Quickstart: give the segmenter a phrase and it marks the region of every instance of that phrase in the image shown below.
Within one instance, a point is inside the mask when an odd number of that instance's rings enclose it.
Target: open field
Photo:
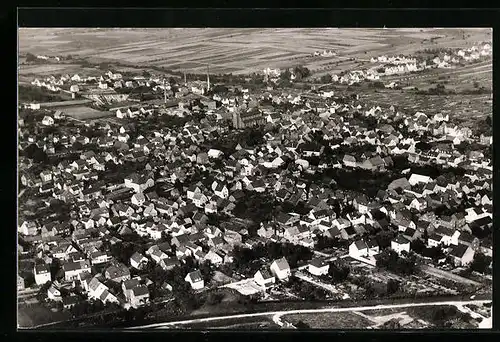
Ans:
[[[19,306],[17,315],[18,319],[18,327],[23,328],[34,326],[41,324],[47,323],[52,321],[65,320],[69,319],[71,315],[67,312],[56,311],[55,312],[41,304],[34,304],[27,306]]]
[[[191,323],[193,324],[179,326],[179,328],[196,329],[279,329],[280,327],[276,324],[268,317],[251,317],[243,320],[238,318],[212,322],[205,322]]]
[[[78,64],[64,63],[59,64],[44,64],[20,65],[18,73],[20,77],[33,76],[39,76],[37,77],[46,76],[68,74],[72,75],[77,73],[82,74],[89,76],[100,76],[103,71],[95,68],[87,68],[83,67]]]
[[[349,312],[336,313],[334,312],[324,312],[326,313],[303,314],[282,315],[282,320],[295,325],[297,322],[301,321],[316,329],[364,329],[373,324],[371,321],[355,313]]]
[[[65,56],[69,55],[87,58],[95,62],[102,61],[115,61],[145,67],[153,65],[191,73],[205,72],[207,63],[213,72],[242,74],[260,71],[267,67],[282,68],[303,64],[315,72],[324,72],[327,68],[335,69],[332,65],[324,66],[332,61],[339,61],[346,56],[364,60],[383,54],[411,53],[425,48],[450,47],[465,47],[476,41],[491,40],[491,29],[466,29],[466,39],[462,39],[462,29],[355,29],[343,29],[331,28],[315,29],[299,28],[295,29],[225,28],[181,29],[31,29],[23,28],[19,30],[19,50],[21,55],[32,53]],[[338,53],[338,57],[312,57],[314,51],[332,50]],[[353,65],[348,63],[338,66],[342,71]],[[37,66],[32,69],[47,73],[47,69]]]
[[[96,110],[92,108],[84,106],[75,106],[73,107],[66,107],[63,109],[66,115],[72,117],[76,119],[83,120],[93,119],[112,116],[116,115],[113,112]]]

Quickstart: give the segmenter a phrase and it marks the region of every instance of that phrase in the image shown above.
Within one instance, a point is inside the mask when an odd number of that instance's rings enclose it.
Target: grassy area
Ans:
[[[38,303],[37,304],[27,305],[25,306],[21,304],[18,308],[18,328],[30,328],[34,327],[38,325],[70,319],[71,317],[70,312],[60,311],[53,311],[42,304]]]
[[[217,321],[197,323],[186,325],[180,325],[179,328],[188,329],[274,329],[279,328],[279,326],[272,322],[271,318],[261,317],[250,317],[246,318],[239,318]]]
[[[324,313],[302,314],[283,315],[281,320],[295,324],[301,321],[316,329],[364,329],[374,324],[370,320],[350,312],[344,312],[340,313]]]
[[[455,306],[443,305],[444,306],[422,307],[416,307],[406,308],[405,311],[412,317],[416,319],[421,319],[429,323],[435,327],[441,328],[444,327],[467,328],[473,328],[477,326],[472,323],[472,319],[469,314],[466,314],[458,310]]]

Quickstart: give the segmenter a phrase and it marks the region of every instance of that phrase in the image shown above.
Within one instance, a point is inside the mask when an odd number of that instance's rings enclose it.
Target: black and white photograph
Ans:
[[[328,330],[492,329],[493,188],[492,125],[493,32],[492,28],[381,28],[318,27],[314,28],[89,28],[18,27],[17,207],[17,330],[85,330],[94,329],[153,330]]]

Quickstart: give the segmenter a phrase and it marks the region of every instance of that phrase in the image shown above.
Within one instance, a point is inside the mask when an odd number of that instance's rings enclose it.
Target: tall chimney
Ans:
[[[165,78],[163,79],[164,93],[164,102],[166,105],[167,101],[167,97],[166,86]]]
[[[184,71],[184,83],[186,86],[187,82],[186,73]]]
[[[209,73],[209,66],[207,63],[207,92],[210,88],[210,84]]]

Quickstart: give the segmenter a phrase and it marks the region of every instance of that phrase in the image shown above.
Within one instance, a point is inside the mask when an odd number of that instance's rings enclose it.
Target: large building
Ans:
[[[237,110],[233,113],[232,122],[234,128],[241,129],[254,126],[255,125],[260,125],[266,123],[266,118],[263,116],[261,111],[256,108],[253,108],[249,110]]]

